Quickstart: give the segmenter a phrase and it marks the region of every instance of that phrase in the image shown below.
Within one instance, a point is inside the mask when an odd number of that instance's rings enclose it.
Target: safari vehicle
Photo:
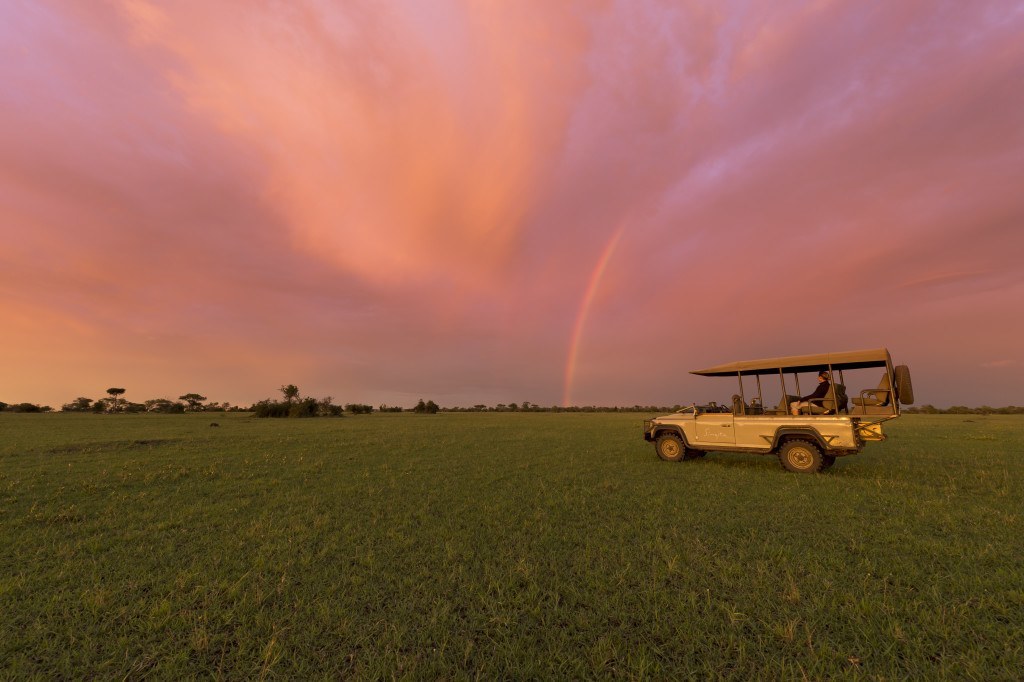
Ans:
[[[674,413],[643,421],[644,439],[654,443],[658,456],[665,461],[683,461],[702,457],[711,451],[776,454],[786,470],[811,474],[832,467],[837,457],[859,453],[868,442],[885,440],[882,423],[900,416],[900,404],[909,405],[914,401],[909,369],[906,365],[893,366],[888,349],[878,349],[736,362],[690,372],[704,377],[736,377],[740,391],[732,397],[731,405],[693,404]],[[826,371],[831,379],[827,395],[792,413],[791,406],[801,395],[800,375],[805,377],[805,391],[821,371]],[[848,396],[847,379],[869,385],[859,390],[851,400]],[[779,397],[777,407],[766,407],[766,395]]]

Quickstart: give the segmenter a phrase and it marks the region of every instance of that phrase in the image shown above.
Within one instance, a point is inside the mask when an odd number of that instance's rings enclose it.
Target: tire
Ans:
[[[822,465],[820,470],[823,471],[830,469],[834,465],[837,458],[831,455],[822,455]]]
[[[794,439],[786,442],[780,449],[778,455],[781,464],[788,471],[796,473],[817,473],[822,469],[824,461],[822,453],[818,446],[810,441],[799,439]]]
[[[678,462],[683,460],[686,456],[688,450],[684,445],[680,437],[673,433],[666,433],[659,436],[655,443],[655,449],[660,459],[671,462]]]
[[[894,379],[896,391],[900,403],[904,405],[910,405],[914,403],[914,396],[909,367],[906,365],[899,365],[894,368]]]

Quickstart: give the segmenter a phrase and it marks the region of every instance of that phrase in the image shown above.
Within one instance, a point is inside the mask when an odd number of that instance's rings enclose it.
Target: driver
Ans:
[[[818,372],[818,385],[813,393],[798,399],[790,403],[790,407],[792,415],[796,416],[800,414],[800,409],[805,407],[809,408],[813,404],[819,407],[823,405],[822,399],[827,396],[830,386],[829,373],[825,370]]]

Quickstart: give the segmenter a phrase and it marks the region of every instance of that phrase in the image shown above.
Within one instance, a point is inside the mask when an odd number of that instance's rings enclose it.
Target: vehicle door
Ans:
[[[730,413],[705,413],[697,416],[695,428],[695,445],[714,444],[735,444],[734,416]]]

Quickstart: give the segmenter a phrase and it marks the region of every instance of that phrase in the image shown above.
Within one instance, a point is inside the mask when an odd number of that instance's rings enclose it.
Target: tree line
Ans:
[[[980,415],[1003,414],[1024,414],[1024,407],[1020,406],[992,407],[988,406],[974,407],[970,407],[959,405],[949,407],[945,409],[937,408],[929,404],[918,407],[902,408],[902,413],[913,414],[969,414]]]
[[[411,408],[384,404],[375,407],[364,403],[335,404],[331,395],[323,398],[302,397],[297,386],[289,384],[280,386],[281,400],[264,399],[249,406],[239,406],[224,402],[207,402],[207,396],[194,392],[183,394],[176,400],[157,398],[135,403],[123,397],[127,391],[124,387],[111,387],[106,390],[107,396],[94,399],[82,396],[62,405],[59,411],[100,414],[121,413],[157,413],[180,414],[188,412],[252,412],[259,417],[292,417],[339,416],[344,413],[359,414],[406,412],[422,414],[435,414],[441,412],[669,412],[679,409],[679,405],[671,406],[637,405],[625,407],[619,406],[543,406],[528,401],[501,403],[491,406],[479,404],[468,407],[444,407],[432,400],[421,399]],[[0,411],[19,412],[53,412],[52,406],[27,403],[8,404],[0,401]]]
[[[106,389],[108,396],[96,399],[85,397],[79,397],[61,407],[61,412],[126,413],[140,413],[144,412],[167,413],[243,411],[246,409],[239,406],[234,406],[227,402],[207,402],[207,396],[193,392],[179,396],[177,400],[165,398],[155,398],[136,403],[121,397],[128,391],[120,386]]]
[[[79,397],[61,406],[60,411],[98,414],[121,413],[160,413],[179,414],[189,412],[252,412],[258,417],[295,417],[340,416],[346,412],[356,415],[377,412],[411,412],[421,414],[435,414],[439,412],[585,412],[667,413],[681,409],[680,405],[667,406],[645,405],[621,406],[542,406],[528,401],[501,403],[492,406],[477,404],[470,407],[442,407],[432,400],[420,400],[411,408],[382,404],[375,408],[369,404],[357,403],[335,404],[330,396],[322,398],[302,397],[297,386],[288,383],[278,389],[284,399],[275,401],[268,398],[248,406],[236,406],[226,402],[208,401],[207,396],[194,392],[183,394],[176,399],[156,398],[137,403],[124,399],[125,387],[111,387],[105,390],[107,396],[98,398]],[[904,408],[902,412],[908,414],[1024,414],[1024,407],[1017,406],[995,407],[986,406],[972,407],[958,405],[943,409],[927,404]],[[11,404],[0,402],[0,411],[28,413],[53,412],[52,406],[24,402]]]

